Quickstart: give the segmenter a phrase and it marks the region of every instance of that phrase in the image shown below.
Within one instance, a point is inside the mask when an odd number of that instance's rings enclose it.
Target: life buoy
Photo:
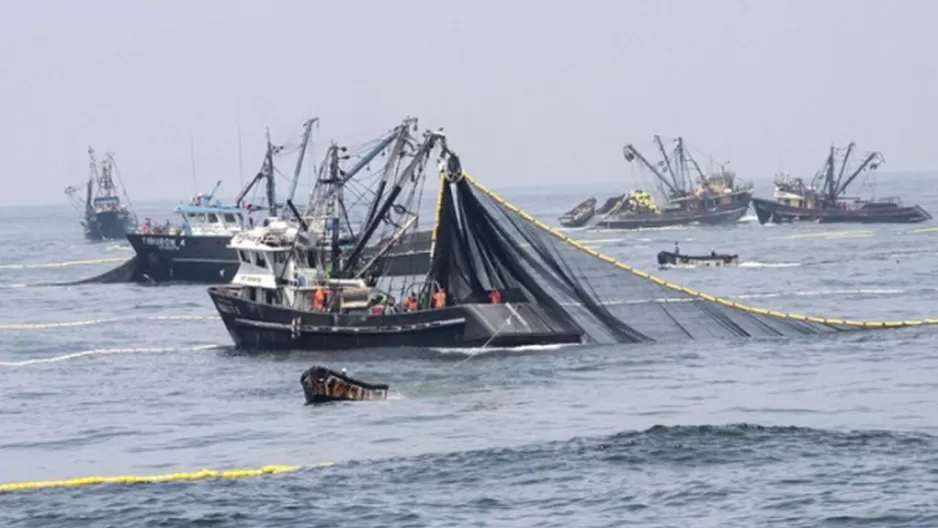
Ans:
[[[723,261],[726,265],[727,264],[731,263],[732,259],[732,257],[730,256],[725,256],[724,258],[723,256]]]

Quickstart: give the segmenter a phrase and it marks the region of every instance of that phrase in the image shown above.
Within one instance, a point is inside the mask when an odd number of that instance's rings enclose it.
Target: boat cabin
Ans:
[[[314,304],[316,290],[322,289],[326,291],[329,304],[335,298],[338,303],[337,307],[340,312],[360,311],[366,312],[375,293],[362,279],[330,279],[322,270],[309,267],[305,257],[290,258],[297,251],[306,252],[309,242],[297,228],[275,218],[270,218],[267,225],[238,233],[232,239],[228,247],[236,250],[240,264],[238,271],[230,284],[240,287],[242,298],[251,301],[300,310],[311,310]]]
[[[92,204],[93,208],[96,213],[112,211],[117,211],[121,209],[119,198],[116,196],[104,196],[102,197],[97,197],[93,199]]]
[[[182,205],[175,208],[175,212],[181,215],[183,219],[183,230],[194,235],[230,235],[252,228],[248,210],[235,207],[218,206]]]

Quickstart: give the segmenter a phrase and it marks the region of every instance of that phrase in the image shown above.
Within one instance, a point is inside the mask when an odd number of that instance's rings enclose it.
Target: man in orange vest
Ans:
[[[417,311],[417,303],[413,295],[414,294],[409,294],[404,300],[405,311],[412,312]]]
[[[322,311],[325,305],[326,295],[325,291],[321,288],[316,288],[314,293],[312,306],[314,311]]]
[[[446,305],[446,295],[444,291],[440,289],[433,294],[433,303],[435,309],[443,309]]]
[[[489,293],[489,297],[492,304],[501,304],[501,296],[500,291],[496,288],[492,288]]]

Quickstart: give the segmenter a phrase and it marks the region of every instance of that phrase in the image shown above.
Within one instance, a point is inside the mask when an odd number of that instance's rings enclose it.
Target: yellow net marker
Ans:
[[[749,306],[706,294],[684,287],[670,283],[660,278],[641,271],[590,248],[579,242],[548,226],[517,207],[511,204],[464,172],[465,179],[482,193],[509,210],[518,214],[524,219],[532,223],[537,227],[575,248],[632,274],[655,283],[686,294],[701,300],[731,307],[754,314],[783,319],[831,325],[870,328],[894,328],[929,325],[938,325],[938,319],[927,319],[912,321],[848,321],[783,313]]]
[[[293,472],[303,469],[326,467],[333,465],[332,463],[322,463],[309,466],[291,465],[270,465],[255,469],[221,471],[209,469],[193,472],[145,476],[126,475],[110,477],[87,477],[64,480],[39,481],[5,484],[0,485],[0,493],[30,490],[79,487],[108,484],[136,484],[192,481],[218,479],[238,479]]]

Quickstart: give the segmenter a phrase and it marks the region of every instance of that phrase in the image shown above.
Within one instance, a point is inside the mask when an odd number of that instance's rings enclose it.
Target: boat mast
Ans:
[[[402,158],[403,150],[406,145],[409,138],[409,127],[412,122],[416,127],[416,119],[408,118],[400,125],[395,128],[392,137],[394,141],[390,154],[390,158],[384,168],[381,179],[375,192],[375,199],[373,200],[365,219],[365,226],[373,221],[379,204],[391,175],[395,173]]]
[[[882,161],[883,158],[881,152],[872,152],[866,157],[864,161],[847,179],[837,190],[838,195],[843,194],[855,178],[868,167],[872,169],[877,168]]]
[[[319,118],[315,117],[306,121],[304,124],[304,132],[296,165],[290,191],[288,194],[287,200],[292,201],[294,197],[302,167],[306,151],[307,150],[311,134],[312,125],[319,122]]]
[[[86,216],[91,217],[94,213],[92,202],[94,183],[97,178],[98,171],[93,148],[89,146],[88,150],[89,158],[89,178],[87,186],[85,207],[86,209]]]
[[[855,142],[852,142],[848,145],[847,150],[841,163],[841,165],[836,182],[834,187],[837,189],[841,189],[841,182],[846,168],[848,163],[849,158],[855,146]]]
[[[269,216],[273,217],[277,217],[277,210],[275,190],[275,184],[273,158],[274,149],[270,137],[269,126],[266,131],[267,150],[266,159],[266,176],[267,180],[266,190],[269,212]]]
[[[407,182],[417,180],[416,175],[421,164],[425,163],[426,159],[438,142],[442,143],[445,150],[445,137],[442,133],[427,131],[425,135],[425,139],[405,169],[399,174],[394,186],[388,194],[386,199],[378,209],[371,222],[365,224],[361,235],[344,266],[342,271],[343,275],[348,272],[368,243],[370,238],[377,229],[381,221],[388,213]]]
[[[330,272],[336,272],[339,268],[339,258],[340,254],[339,241],[339,220],[337,203],[340,199],[339,195],[342,189],[339,166],[338,147],[334,145],[330,150],[329,171],[329,177],[325,182],[330,189],[329,198],[327,205],[326,216],[331,225],[330,262]]]
[[[664,160],[667,171],[670,175],[674,184],[674,188],[679,189],[679,194],[685,194],[685,188],[679,183],[676,175],[673,170],[669,157],[665,150],[662,142],[660,136],[656,135],[655,134],[654,139]]]

